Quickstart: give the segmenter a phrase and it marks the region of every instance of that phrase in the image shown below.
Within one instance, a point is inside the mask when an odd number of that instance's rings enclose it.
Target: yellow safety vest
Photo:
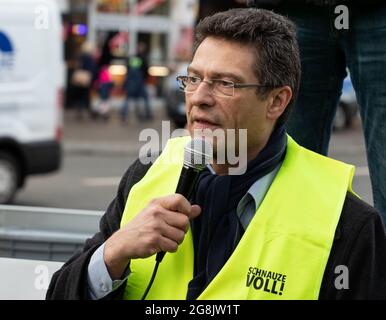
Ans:
[[[318,299],[321,283],[346,195],[347,190],[351,191],[351,185],[354,172],[353,166],[325,157],[303,148],[288,136],[288,143],[286,156],[276,177],[235,250],[218,274],[201,294],[198,299],[233,300],[256,299]],[[133,186],[129,194],[121,222],[121,228],[144,208],[151,199],[175,193],[183,162],[183,147],[190,137],[170,139],[161,155],[150,168],[142,180]],[[188,283],[193,277],[194,254],[192,234],[190,229],[176,253],[167,253],[160,265],[154,282],[146,299],[186,299]],[[132,259],[130,265],[131,271],[124,295],[124,299],[141,299],[151,277],[155,262],[155,255],[145,259]]]

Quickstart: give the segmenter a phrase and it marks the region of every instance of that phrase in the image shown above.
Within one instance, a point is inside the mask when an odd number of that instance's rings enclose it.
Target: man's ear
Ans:
[[[290,101],[292,97],[292,91],[290,87],[288,86],[282,86],[284,87],[277,88],[273,90],[270,94],[270,98],[269,100],[270,102],[267,109],[267,118],[274,120],[278,119],[285,110]]]

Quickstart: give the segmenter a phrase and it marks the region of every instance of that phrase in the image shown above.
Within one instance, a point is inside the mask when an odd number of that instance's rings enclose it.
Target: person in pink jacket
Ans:
[[[100,97],[100,101],[96,108],[97,114],[101,115],[103,118],[107,119],[109,118],[110,108],[109,101],[111,90],[113,86],[113,82],[107,65],[103,65],[100,70],[98,78],[97,83],[98,92]]]

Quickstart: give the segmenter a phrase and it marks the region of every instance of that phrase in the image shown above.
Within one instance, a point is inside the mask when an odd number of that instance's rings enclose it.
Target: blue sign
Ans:
[[[14,54],[14,48],[11,41],[7,35],[3,32],[0,29],[0,68],[10,68],[13,66]]]

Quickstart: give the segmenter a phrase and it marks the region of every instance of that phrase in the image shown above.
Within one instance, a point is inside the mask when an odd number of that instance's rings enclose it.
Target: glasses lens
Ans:
[[[230,81],[224,80],[218,79],[220,80],[214,79],[216,80],[212,80],[213,85],[213,93],[218,96],[233,96],[234,92],[234,83]]]
[[[198,77],[194,77],[188,76],[184,78],[186,78],[185,87],[185,92],[192,92],[196,91],[196,90],[200,84],[201,83],[201,79]]]
[[[209,85],[209,88],[214,95],[222,97],[228,97],[234,95],[234,82],[230,81],[218,79],[212,79],[214,80],[203,81]],[[185,76],[178,76],[177,79],[180,89],[185,92],[190,93],[195,92],[202,81],[199,77]]]

